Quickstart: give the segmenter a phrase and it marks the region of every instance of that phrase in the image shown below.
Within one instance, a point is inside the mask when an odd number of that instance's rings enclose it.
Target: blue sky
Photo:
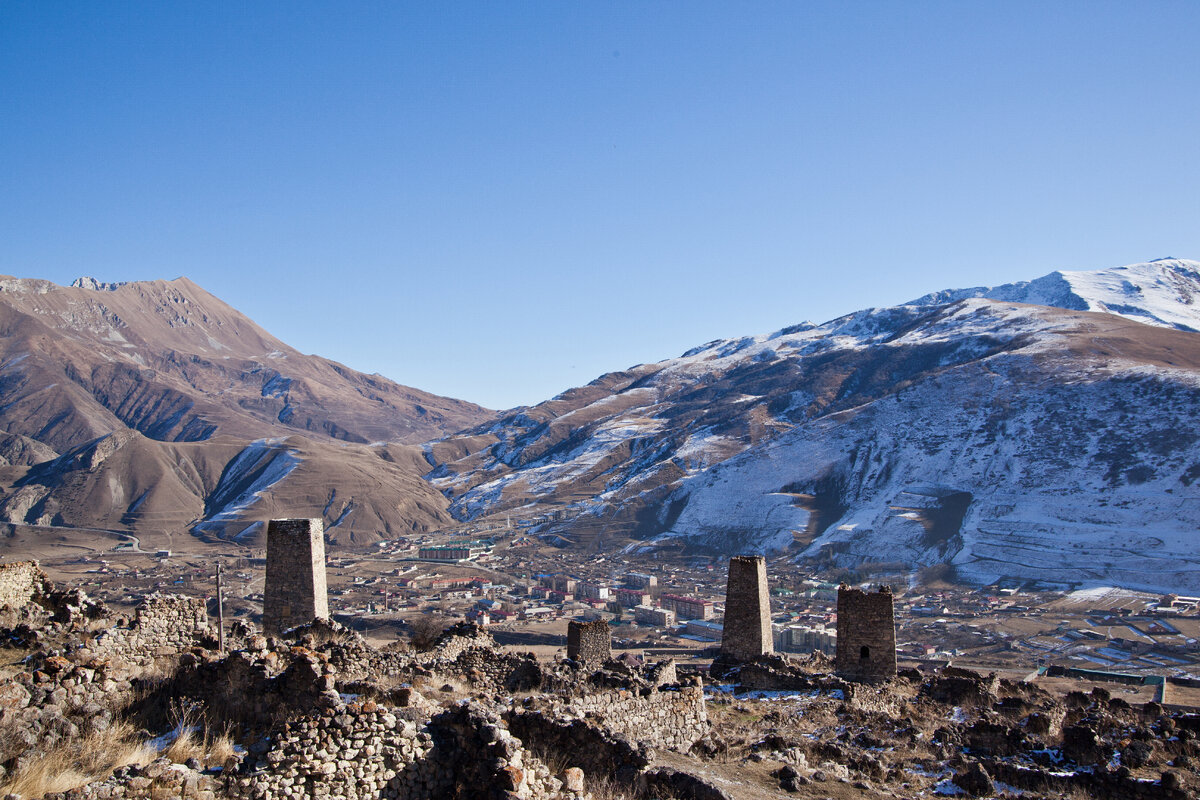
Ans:
[[[67,283],[81,274],[111,281],[188,276],[292,345],[413,386],[499,408],[537,402],[607,371],[673,356],[713,338],[766,332],[804,320],[822,321],[859,308],[898,303],[936,289],[1031,279],[1054,269],[1091,269],[1167,256],[1200,258],[1200,78],[1193,37],[1200,24],[1198,3],[1007,2],[717,3],[45,3],[0,3],[0,272]]]

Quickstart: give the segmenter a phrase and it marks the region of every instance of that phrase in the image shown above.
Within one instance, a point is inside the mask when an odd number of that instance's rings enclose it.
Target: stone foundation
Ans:
[[[15,610],[24,607],[37,595],[43,593],[48,584],[48,579],[36,561],[20,561],[0,564],[0,608],[9,607]]]
[[[91,648],[92,654],[96,657],[114,660],[123,663],[124,667],[133,671],[152,666],[157,658],[176,657],[190,648],[207,644],[214,633],[208,619],[206,601],[201,598],[154,594],[145,598],[135,611],[135,618],[131,626],[111,628],[96,637]]]

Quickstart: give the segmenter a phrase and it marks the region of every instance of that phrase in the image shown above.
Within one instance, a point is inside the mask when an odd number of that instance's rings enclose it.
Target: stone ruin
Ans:
[[[893,599],[890,588],[882,587],[876,592],[868,592],[843,585],[838,589],[837,604],[837,637],[835,670],[838,675],[852,682],[881,683],[893,679],[897,673],[895,625]]]
[[[145,766],[127,766],[94,783],[54,796],[54,800],[131,800],[316,797],[332,800],[479,797],[536,800],[585,800],[588,774],[608,780],[616,776],[639,796],[677,786],[706,787],[702,778],[656,763],[655,751],[688,752],[709,730],[704,691],[696,679],[680,680],[671,661],[642,666],[609,659],[607,623],[580,627],[578,662],[540,663],[532,654],[501,651],[486,630],[465,622],[448,629],[429,652],[414,653],[401,646],[378,649],[339,624],[319,618],[271,637],[256,633],[244,622],[235,623],[229,653],[218,652],[204,599],[152,594],[131,617],[97,630],[94,620],[77,612],[56,629],[62,637],[21,643],[0,630],[0,644],[30,648],[21,672],[0,682],[0,784],[54,748],[122,722],[147,731],[169,731],[178,723],[169,709],[188,708],[207,729],[231,731],[243,747],[223,764],[172,764],[162,758]],[[19,590],[9,599],[28,605],[46,592]],[[41,572],[24,568],[0,574],[35,576]]]
[[[329,617],[324,550],[323,521],[319,518],[307,519],[279,519],[269,521],[267,532],[267,560],[262,623],[265,633],[273,634]]]
[[[14,610],[25,607],[36,595],[44,593],[49,582],[36,561],[21,561],[0,564],[0,607],[9,607]]]
[[[734,661],[751,661],[774,652],[771,623],[765,556],[735,556],[729,560],[725,617],[722,635],[721,654],[724,658]]]
[[[607,621],[601,620],[582,622],[572,620],[568,622],[567,641],[567,658],[582,664],[600,665],[611,657],[611,638],[610,627]]]
[[[541,662],[532,654],[500,650],[486,630],[463,622],[446,631],[428,652],[414,653],[399,645],[378,649],[339,624],[321,619],[268,638],[237,622],[229,654],[217,653],[202,600],[165,596],[148,597],[131,620],[97,632],[96,608],[75,592],[66,604],[50,601],[53,589],[31,592],[29,604],[65,608],[58,623],[33,613],[55,636],[19,639],[0,630],[0,646],[21,649],[19,673],[0,680],[0,782],[52,748],[122,723],[151,735],[179,725],[168,708],[193,708],[205,731],[231,731],[240,747],[222,762],[178,763],[163,757],[142,766],[126,766],[81,788],[47,796],[47,800],[260,800],[307,797],[336,800],[427,798],[529,800],[581,800],[604,789],[591,783],[603,777],[633,797],[729,799],[740,794],[720,765],[771,760],[785,765],[770,772],[784,791],[852,796],[928,796],[931,792],[991,797],[1006,784],[1033,798],[1069,796],[1127,800],[1188,800],[1200,784],[1200,715],[1151,703],[1135,706],[1099,688],[1058,698],[1040,686],[947,666],[931,675],[904,668],[886,682],[849,682],[818,654],[804,661],[767,653],[741,665],[736,689],[773,688],[797,692],[786,707],[721,692],[707,698],[698,677],[682,675],[671,660],[645,666],[620,660]]]

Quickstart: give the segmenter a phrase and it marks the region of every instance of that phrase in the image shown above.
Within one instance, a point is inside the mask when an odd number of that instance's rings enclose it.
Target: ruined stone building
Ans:
[[[835,668],[838,675],[850,681],[874,683],[887,681],[896,675],[896,643],[893,600],[890,588],[881,586],[877,592],[868,592],[843,585],[838,589],[837,610],[837,638]]]
[[[567,647],[567,657],[577,662],[599,665],[611,657],[611,638],[610,627],[607,621],[598,620],[591,622],[568,621]]]
[[[0,564],[0,608],[7,607],[15,609],[21,608],[40,592],[47,583],[47,579],[36,561],[20,561]]]
[[[301,625],[310,623],[317,618],[327,619],[329,615],[327,591],[323,531],[323,522],[320,518],[270,520],[267,533],[268,543],[263,618],[263,631],[268,634],[273,634]]]
[[[765,561],[764,556],[736,556],[730,559],[727,584],[725,618],[722,635],[721,654],[726,658],[741,661],[751,661],[761,656],[774,653]]]

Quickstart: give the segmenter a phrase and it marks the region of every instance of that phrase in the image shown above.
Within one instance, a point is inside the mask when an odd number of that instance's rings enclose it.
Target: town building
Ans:
[[[646,605],[639,605],[634,608],[634,618],[637,623],[643,625],[650,625],[660,627],[670,627],[674,625],[676,619],[674,610],[653,607]]]
[[[675,612],[677,619],[682,620],[694,619],[709,620],[714,616],[714,603],[708,600],[692,597],[670,594],[666,594],[659,598],[661,605]]]
[[[640,605],[651,605],[651,595],[643,590],[628,588],[616,588],[614,591],[615,599],[621,605],[628,608],[633,608]]]

